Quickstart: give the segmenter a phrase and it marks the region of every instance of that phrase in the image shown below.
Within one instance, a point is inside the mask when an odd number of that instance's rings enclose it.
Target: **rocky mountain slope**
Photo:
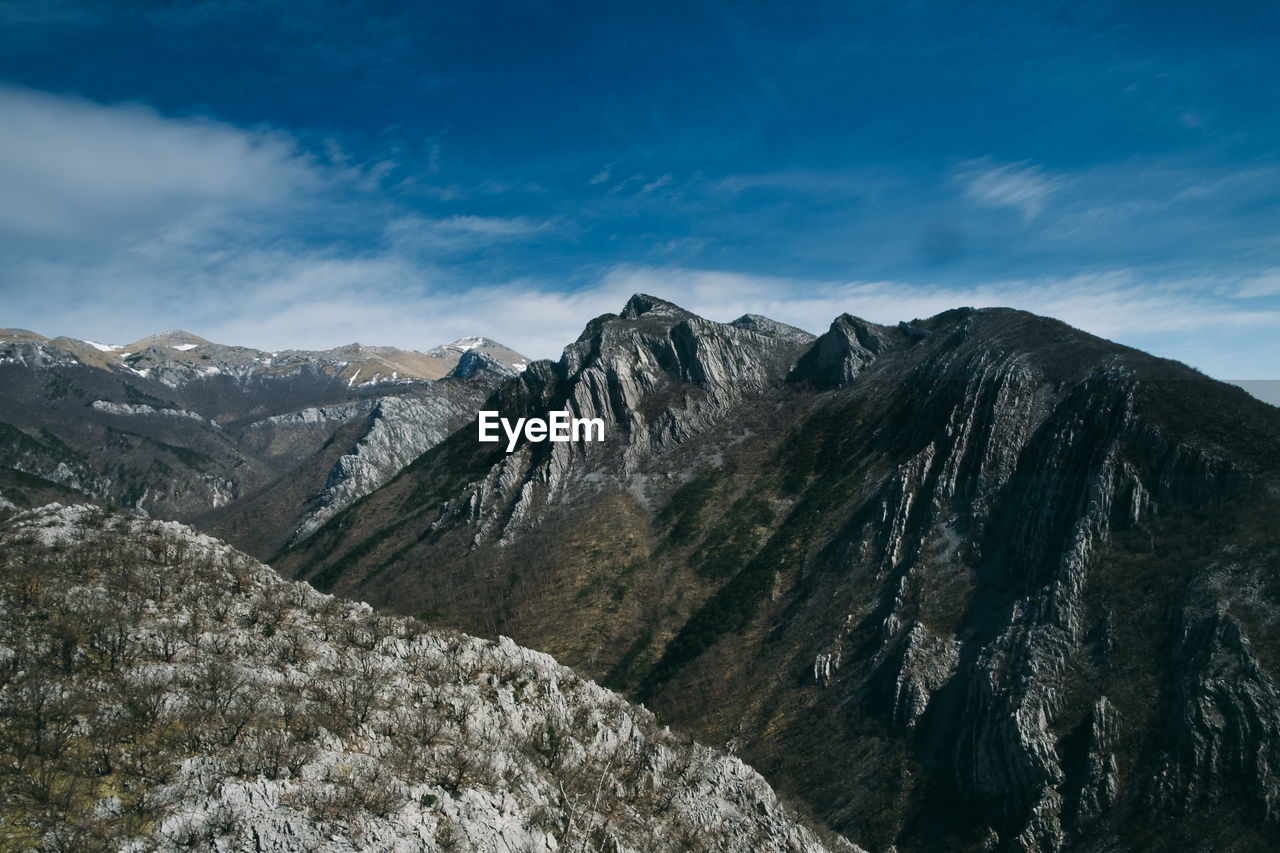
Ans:
[[[0,470],[36,477],[91,498],[130,507],[158,517],[194,521],[263,557],[305,537],[331,515],[386,481],[408,462],[468,420],[493,386],[523,369],[524,358],[488,340],[469,339],[424,353],[355,344],[322,352],[269,352],[219,345],[182,331],[165,332],[122,347],[3,329],[0,342]]]
[[[648,703],[673,722],[743,755],[783,793],[803,799],[827,825],[878,850],[1268,850],[1280,822],[1280,525],[1280,411],[1180,365],[1103,341],[1051,320],[1016,311],[962,309],[888,328],[842,314],[818,340],[758,317],[714,324],[653,297],[635,296],[620,314],[597,317],[558,362],[539,362],[499,387],[487,404],[511,418],[562,410],[607,422],[605,443],[522,442],[513,453],[476,441],[476,424],[464,427],[283,556],[279,566],[318,585],[486,635],[508,634]]]
[[[0,844],[6,850],[177,850],[342,851],[371,850],[854,851],[840,838],[829,848],[788,814],[763,779],[737,759],[673,735],[645,711],[508,639],[490,642],[392,617],[283,581],[268,567],[191,528],[89,507],[55,505],[10,516],[0,529]]]

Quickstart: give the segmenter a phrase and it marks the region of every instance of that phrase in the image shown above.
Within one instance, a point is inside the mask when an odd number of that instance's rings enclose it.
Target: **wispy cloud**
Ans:
[[[443,252],[463,252],[498,243],[524,240],[550,233],[555,227],[555,222],[548,220],[536,220],[525,217],[487,217],[472,215],[457,215],[434,219],[412,214],[397,219],[388,224],[386,231],[388,239],[400,250]]]
[[[776,190],[803,195],[862,195],[882,192],[893,183],[883,170],[862,170],[856,173],[846,171],[830,172],[794,169],[782,171],[728,175],[715,181],[711,188],[720,191],[734,194],[757,189]]]
[[[1234,295],[1238,298],[1254,298],[1275,296],[1280,295],[1280,268],[1274,268],[1248,278],[1241,282]]]
[[[669,172],[645,183],[640,190],[640,194],[648,194],[668,185],[673,181],[673,177]]]
[[[1042,212],[1050,196],[1060,189],[1063,180],[1048,175],[1039,167],[1026,162],[998,165],[986,160],[977,160],[961,164],[956,176],[963,186],[968,197],[982,204],[999,207],[1009,207],[1020,211],[1025,221],[1032,221]]]
[[[843,282],[800,280],[718,271],[619,266],[608,272],[601,285],[618,292],[680,293],[684,306],[718,319],[730,319],[744,312],[760,313],[806,328],[823,330],[837,313],[850,312],[881,324],[929,316],[957,306],[1018,308],[1053,317],[1104,337],[1119,337],[1136,332],[1163,333],[1200,329],[1220,331],[1280,324],[1280,311],[1246,311],[1228,301],[1204,296],[1202,287],[1178,282],[1151,282],[1127,271],[1079,275],[1066,278],[997,281],[969,287],[917,285],[894,281],[857,281]]]

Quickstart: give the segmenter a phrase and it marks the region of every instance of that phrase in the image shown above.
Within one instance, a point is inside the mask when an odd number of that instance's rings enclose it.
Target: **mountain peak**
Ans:
[[[128,351],[135,352],[151,347],[169,347],[173,348],[180,347],[190,348],[210,344],[210,341],[201,337],[181,329],[171,329],[154,334],[129,344],[125,347]]]
[[[429,353],[444,352],[466,352],[479,348],[501,346],[501,344],[481,336],[467,336],[446,344],[440,345],[428,351]]]
[[[749,330],[772,337],[798,341],[813,341],[816,336],[804,330],[772,319],[758,314],[747,313],[732,321],[728,325]]]
[[[14,328],[2,328],[0,331],[0,341],[44,341],[49,339],[47,337],[26,329]]]
[[[620,315],[623,319],[635,319],[643,315],[651,313],[671,313],[686,314],[690,313],[670,302],[648,294],[636,293],[629,299]]]
[[[437,363],[443,367],[441,376],[458,368],[464,358],[468,361],[462,368],[461,376],[469,375],[483,365],[474,359],[478,356],[483,356],[486,363],[490,363],[501,370],[510,370],[518,373],[528,365],[529,361],[527,357],[497,341],[481,336],[467,336],[449,343],[433,347],[423,354],[428,359]]]
[[[504,362],[495,357],[490,351],[477,347],[469,347],[464,349],[456,364],[446,376],[462,379],[466,379],[483,370],[490,370],[499,375],[512,376],[516,375],[527,365],[527,361]]]
[[[817,387],[831,387],[848,382],[865,368],[873,359],[890,345],[888,329],[843,312],[833,320],[829,330],[817,339],[814,345],[796,364],[789,377],[790,382],[808,382]]]

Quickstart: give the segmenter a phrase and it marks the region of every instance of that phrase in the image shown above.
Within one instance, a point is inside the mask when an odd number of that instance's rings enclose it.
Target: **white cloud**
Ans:
[[[267,348],[326,348],[351,341],[421,349],[469,335],[483,335],[503,342],[532,357],[556,357],[592,317],[620,310],[633,292],[648,292],[716,321],[756,312],[819,334],[843,311],[883,324],[929,316],[957,306],[1009,306],[1056,318],[1095,334],[1193,364],[1213,375],[1234,378],[1274,378],[1250,353],[1250,345],[1204,347],[1204,341],[1265,339],[1280,326],[1280,310],[1243,310],[1231,298],[1210,296],[1202,283],[1150,282],[1126,271],[1052,279],[1004,281],[962,288],[910,284],[891,281],[815,281],[676,267],[614,266],[569,291],[535,279],[466,287],[429,263],[391,250],[356,258],[315,251],[260,250],[229,254],[193,275],[177,293],[166,270],[181,263],[182,251],[157,249],[142,262],[127,255],[109,268],[96,270],[93,296],[85,293],[78,270],[54,264],[22,271],[46,282],[43,288],[12,305],[35,331],[113,342],[140,338],[161,328],[182,327],[215,341]]]
[[[1280,268],[1274,268],[1244,280],[1240,284],[1234,295],[1239,298],[1255,298],[1280,295]]]
[[[24,325],[42,333],[116,342],[136,339],[164,328],[183,327],[216,341],[270,348],[326,348],[353,340],[421,349],[469,335],[486,335],[536,357],[555,357],[592,316],[620,310],[632,292],[650,292],[717,321],[755,312],[820,333],[843,311],[883,323],[928,316],[959,305],[1016,307],[1059,318],[1087,331],[1190,362],[1218,375],[1246,379],[1265,369],[1257,355],[1223,341],[1274,336],[1280,311],[1238,299],[1280,295],[1280,270],[1268,270],[1247,280],[1153,281],[1128,271],[950,287],[886,281],[821,281],[672,266],[621,266],[569,269],[570,284],[546,278],[475,283],[473,269],[461,274],[445,265],[460,253],[565,233],[567,220],[521,216],[425,215],[398,205],[381,190],[380,178],[390,166],[353,163],[335,143],[324,160],[307,155],[287,133],[242,128],[201,118],[168,118],[140,105],[102,106],[88,101],[0,86],[0,287],[0,326]],[[967,194],[981,203],[1012,207],[1032,219],[1061,182],[1026,164],[996,165],[981,160],[960,173]],[[718,189],[729,191],[780,184],[813,190],[822,182],[806,174],[741,178]],[[614,186],[615,191],[661,186],[672,178],[635,175]]]
[[[134,339],[160,328],[183,326],[204,331],[214,340],[273,348],[330,346],[353,339],[426,347],[470,333],[477,325],[448,319],[466,300],[440,297],[455,283],[438,268],[438,260],[456,253],[545,234],[559,224],[557,220],[459,215],[432,217],[409,213],[377,189],[384,164],[361,165],[330,140],[323,158],[308,156],[287,133],[243,129],[201,118],[170,118],[138,105],[104,106],[80,99],[0,86],[0,256],[0,289],[5,295],[0,325],[23,325],[86,338]]]
[[[79,241],[113,239],[129,229],[152,226],[217,207],[259,211],[319,185],[321,177],[309,158],[299,152],[291,137],[269,131],[247,131],[205,119],[170,119],[140,105],[103,106],[84,100],[0,85],[0,187],[0,233],[30,238]]]
[[[970,198],[980,203],[992,206],[1013,208],[1021,212],[1025,221],[1031,221],[1042,212],[1049,197],[1061,187],[1061,179],[1048,176],[1038,167],[1022,163],[995,165],[985,159],[963,163],[957,173],[957,179],[964,185],[966,193]]]

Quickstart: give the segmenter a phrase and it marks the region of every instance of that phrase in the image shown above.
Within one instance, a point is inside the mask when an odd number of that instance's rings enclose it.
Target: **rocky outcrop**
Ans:
[[[418,397],[395,396],[380,398],[372,406],[367,430],[351,451],[338,459],[330,470],[324,488],[315,500],[316,508],[309,511],[301,525],[291,535],[287,544],[291,545],[306,538],[330,518],[360,498],[372,492],[427,450],[441,441],[474,414],[475,400],[453,399],[444,394]]]
[[[539,362],[530,366],[513,387],[505,387],[488,403],[511,418],[565,409],[572,417],[604,421],[607,449],[585,464],[584,455],[593,448],[581,443],[528,446],[501,461],[442,512],[435,529],[460,519],[475,525],[474,545],[488,536],[503,542],[541,506],[561,499],[571,478],[585,474],[598,477],[602,460],[610,478],[625,480],[644,468],[649,460],[695,439],[722,421],[742,400],[778,383],[812,336],[793,327],[748,315],[727,325],[705,320],[659,298],[637,293],[617,316],[606,315],[590,322],[579,339],[565,349],[559,362]]]
[[[245,428],[249,430],[261,430],[269,428],[324,427],[347,422],[355,418],[366,417],[376,404],[375,399],[363,399],[349,403],[326,406],[314,406],[295,411],[273,416],[252,422]]]
[[[197,421],[215,428],[221,428],[214,422],[210,421],[197,413],[181,409],[169,408],[157,408],[144,404],[119,404],[101,400],[96,400],[91,405],[93,409],[111,414],[129,416],[181,417]]]
[[[1256,614],[1258,589],[1274,583],[1274,570],[1280,555],[1252,549],[1236,549],[1222,561],[1206,568],[1194,579],[1180,622],[1174,659],[1175,673],[1165,719],[1168,744],[1161,754],[1158,773],[1152,778],[1148,797],[1152,807],[1187,814],[1215,806],[1225,798],[1239,798],[1238,803],[1270,825],[1280,824],[1280,695],[1273,675],[1258,660],[1246,631],[1234,610],[1261,615],[1267,628],[1274,627],[1275,612]]]
[[[932,636],[923,625],[916,623],[910,628],[901,644],[901,657],[897,663],[891,703],[893,722],[909,730],[914,728],[926,710],[933,695],[949,682],[958,664],[960,643],[953,639]]]
[[[271,569],[190,528],[57,504],[10,518],[0,529],[0,761],[0,798],[5,804],[0,836],[11,849],[215,849],[305,851],[433,849],[857,851],[841,838],[827,846],[788,813],[762,778],[738,759],[680,738],[657,724],[653,715],[506,638],[491,642],[374,614],[368,606],[323,596],[302,584],[284,583]]]
[[[881,352],[889,346],[887,330],[845,313],[836,318],[827,333],[821,336],[796,364],[789,377],[791,382],[806,382],[821,388],[830,388],[850,382]]]
[[[606,317],[592,322],[577,342],[566,348],[552,375],[565,387],[560,393],[568,410],[577,417],[603,418],[615,442],[623,447],[624,466],[634,468],[641,458],[686,440],[722,417],[742,398],[774,382],[790,365],[797,343],[808,343],[794,332],[756,324],[720,324],[705,320],[658,298],[640,294],[632,297],[616,319]],[[556,397],[535,401],[535,407],[561,402]]]

